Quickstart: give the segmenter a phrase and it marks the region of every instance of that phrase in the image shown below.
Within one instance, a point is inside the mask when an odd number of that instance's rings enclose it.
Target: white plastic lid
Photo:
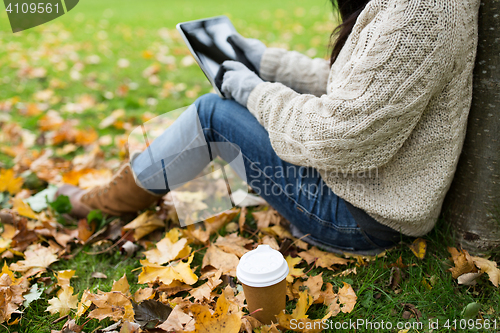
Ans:
[[[289,272],[288,265],[282,254],[278,251],[273,249],[268,245],[259,245],[256,249],[248,252],[242,256],[236,270],[237,277],[240,282],[248,286],[255,287],[265,287],[273,285],[280,282],[285,279]]]

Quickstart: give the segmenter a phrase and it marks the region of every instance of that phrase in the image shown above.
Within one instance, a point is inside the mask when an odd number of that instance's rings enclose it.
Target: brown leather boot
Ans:
[[[84,190],[74,186],[68,185],[63,185],[55,195],[68,195],[73,207],[71,214],[76,216],[83,217],[87,215],[91,210],[98,209],[105,213],[118,216],[128,213],[135,213],[140,210],[147,208],[160,199],[164,195],[156,195],[138,186],[135,180],[129,162],[120,167],[108,184],[96,187],[89,190]]]

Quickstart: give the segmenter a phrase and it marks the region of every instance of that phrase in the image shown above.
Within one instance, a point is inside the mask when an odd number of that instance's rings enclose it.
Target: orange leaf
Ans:
[[[16,178],[12,169],[0,169],[0,192],[8,191],[11,195],[14,195],[21,191],[21,188],[23,184],[23,179],[20,177]]]

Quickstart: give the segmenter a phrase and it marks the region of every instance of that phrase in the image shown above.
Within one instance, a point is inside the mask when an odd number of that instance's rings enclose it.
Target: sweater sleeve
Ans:
[[[295,51],[289,51],[278,48],[267,48],[262,58],[260,68],[260,75],[265,81],[279,82],[291,88],[297,92],[305,94],[312,94],[318,97],[326,93],[327,82],[330,71],[329,61],[319,58],[312,59],[302,54]]]
[[[310,166],[323,170],[339,169],[345,172],[363,171],[382,166],[392,158],[412,132],[433,96],[443,87],[445,80],[449,80],[453,61],[455,30],[440,12],[426,6],[416,7],[407,13],[403,8],[397,8],[400,13],[386,13],[387,19],[378,25],[368,25],[353,31],[332,68],[331,79],[327,94],[319,97],[308,94],[300,94],[281,83],[262,82],[251,93],[247,105],[250,111],[268,131],[273,148],[280,158],[296,165]],[[365,17],[357,19],[362,22]]]

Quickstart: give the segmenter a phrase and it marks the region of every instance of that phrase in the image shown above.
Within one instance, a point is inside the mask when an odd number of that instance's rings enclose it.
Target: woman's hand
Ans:
[[[260,41],[256,39],[245,38],[239,34],[236,33],[230,36],[232,42],[237,46],[244,52],[245,56],[248,60],[255,68],[259,75],[260,69],[260,64],[264,53],[266,49],[265,44]]]
[[[264,81],[256,74],[250,70],[244,65],[239,62],[233,61],[225,61],[222,66],[226,72],[223,77],[222,87],[221,88],[222,92],[226,98],[232,98],[240,104],[246,107],[250,94],[256,86]]]

